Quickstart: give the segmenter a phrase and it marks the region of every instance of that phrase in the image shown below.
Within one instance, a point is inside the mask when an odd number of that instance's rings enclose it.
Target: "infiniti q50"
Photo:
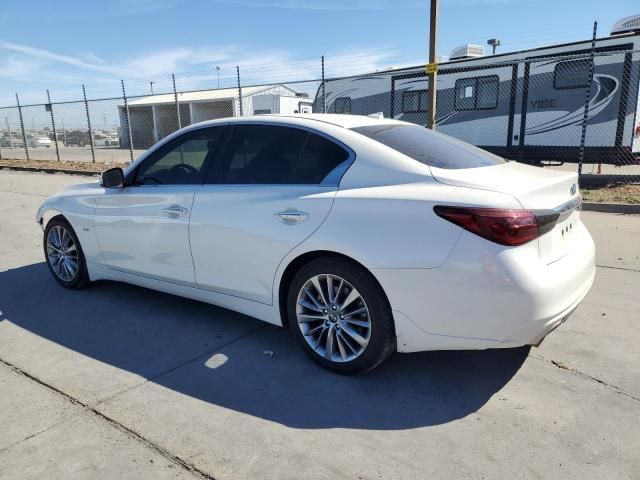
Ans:
[[[117,168],[104,172],[99,182],[72,186],[44,201],[36,216],[43,228],[45,260],[56,281],[66,288],[80,288],[101,279],[122,281],[215,304],[291,329],[308,355],[320,365],[345,374],[370,370],[394,352],[452,349],[483,349],[535,345],[567,318],[587,293],[594,279],[594,244],[580,217],[580,200],[576,173],[553,171],[510,162],[467,144],[407,122],[357,116],[327,115],[266,116],[226,119],[191,125],[160,141],[123,171]]]

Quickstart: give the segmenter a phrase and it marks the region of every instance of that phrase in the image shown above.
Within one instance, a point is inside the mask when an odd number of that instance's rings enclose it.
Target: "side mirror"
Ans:
[[[124,173],[122,169],[118,167],[112,168],[101,173],[100,186],[107,188],[122,188],[124,185]]]

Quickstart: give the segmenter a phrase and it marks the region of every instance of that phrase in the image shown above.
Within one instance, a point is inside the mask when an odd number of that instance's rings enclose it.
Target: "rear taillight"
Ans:
[[[517,209],[502,209],[446,206],[435,206],[434,210],[437,215],[465,229],[490,241],[507,246],[519,246],[537,238],[543,233],[552,228],[556,221],[557,215],[552,218],[538,218],[532,211]]]

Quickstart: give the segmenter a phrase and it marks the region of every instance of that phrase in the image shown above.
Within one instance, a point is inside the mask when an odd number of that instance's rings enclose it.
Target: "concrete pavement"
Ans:
[[[40,200],[68,183],[87,181],[81,177],[1,171],[0,184],[0,478],[214,478],[218,479],[381,478],[638,478],[640,470],[640,348],[640,216],[582,213],[598,245],[596,284],[576,313],[537,348],[474,352],[432,352],[395,356],[364,377],[340,377],[321,370],[308,360],[287,331],[223,309],[127,285],[102,281],[83,291],[65,291],[51,279],[42,258],[41,231],[32,218]]]

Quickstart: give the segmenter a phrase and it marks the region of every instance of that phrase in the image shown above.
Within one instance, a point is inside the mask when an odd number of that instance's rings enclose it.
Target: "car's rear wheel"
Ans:
[[[62,217],[54,217],[47,225],[44,232],[44,252],[48,268],[58,283],[66,288],[77,289],[85,287],[89,282],[89,278],[86,265],[86,261],[79,241],[71,225]]]
[[[336,372],[349,374],[366,372],[379,364],[395,350],[395,335],[392,314],[384,292],[370,272],[356,264],[334,257],[315,259],[302,267],[293,278],[287,300],[287,308],[289,323],[306,353],[317,363]]]

